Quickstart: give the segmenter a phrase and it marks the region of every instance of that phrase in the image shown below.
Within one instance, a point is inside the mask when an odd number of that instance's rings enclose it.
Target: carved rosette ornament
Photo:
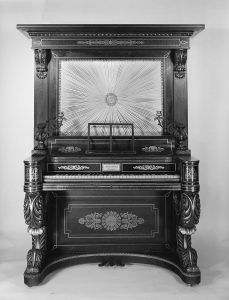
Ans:
[[[174,67],[175,77],[180,79],[185,77],[186,68],[187,54],[187,50],[185,49],[177,49],[176,51],[175,49],[174,56],[175,63]]]
[[[48,69],[47,64],[48,66],[47,59],[48,50],[44,49],[35,49],[34,52],[35,56],[36,70],[36,74],[39,79],[45,79],[47,76]]]
[[[32,237],[32,249],[29,250],[27,256],[27,264],[26,273],[35,274],[40,272],[43,266],[46,253],[46,238],[47,240],[45,221],[45,206],[46,208],[45,200],[43,196],[40,192],[27,192],[25,196],[24,205],[24,215],[25,221],[28,226],[28,232]]]

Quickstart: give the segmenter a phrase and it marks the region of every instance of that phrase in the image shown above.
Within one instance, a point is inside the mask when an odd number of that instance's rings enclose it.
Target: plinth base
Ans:
[[[112,264],[116,265],[115,262],[118,264],[133,263],[143,263],[150,264],[163,267],[168,269],[172,271],[178,275],[187,285],[192,286],[196,285],[200,283],[201,276],[200,272],[190,273],[183,271],[179,265],[175,261],[161,257],[141,254],[121,253],[97,253],[93,254],[89,254],[77,255],[59,258],[48,263],[47,264],[40,273],[32,274],[24,273],[24,283],[30,287],[38,285],[48,274],[56,269],[79,264],[84,263],[98,263],[102,264],[106,261],[112,260]]]

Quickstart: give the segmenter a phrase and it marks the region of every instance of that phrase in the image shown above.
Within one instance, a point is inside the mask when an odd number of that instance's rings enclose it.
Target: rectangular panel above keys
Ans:
[[[128,163],[124,163],[122,168],[123,172],[135,172],[153,173],[151,172],[155,173],[160,172],[160,173],[165,172],[176,172],[176,164],[174,163]]]
[[[82,164],[80,160],[76,160],[71,163],[64,162],[48,163],[47,166],[47,172],[64,173],[95,173],[145,173],[172,173],[176,172],[176,162],[170,163],[151,163],[148,161],[141,160],[143,161],[136,163],[124,163],[110,162],[104,163],[100,162],[96,163],[83,163]]]
[[[83,163],[79,162],[71,163],[66,163],[62,162],[64,163],[48,163],[47,166],[47,171],[50,172],[76,172],[80,173],[91,172],[100,172],[101,170],[101,164],[99,163]]]

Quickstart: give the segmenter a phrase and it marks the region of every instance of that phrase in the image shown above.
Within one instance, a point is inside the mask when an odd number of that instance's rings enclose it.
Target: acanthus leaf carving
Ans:
[[[198,224],[200,216],[200,201],[198,193],[188,192],[184,193],[184,191],[181,195],[180,206],[180,219],[179,223],[180,227],[186,228],[189,229],[195,228],[195,225]]]
[[[186,272],[191,273],[198,273],[199,269],[197,265],[197,252],[191,246],[191,236],[196,230],[196,225],[199,221],[200,211],[200,202],[198,193],[190,192],[183,192],[178,196],[177,192],[174,196],[174,206],[177,219],[176,233],[177,247],[176,251],[178,255],[181,266]]]
[[[195,272],[199,272],[199,269],[197,265],[197,260],[198,258],[196,250],[191,247],[191,235],[183,235],[178,229],[177,232],[177,236],[176,234],[177,240],[177,252],[183,269],[187,271],[189,273]]]
[[[39,249],[38,249],[33,248],[29,250],[27,256],[27,264],[26,273],[32,273],[30,274],[39,273],[42,267],[43,263],[43,251]]]
[[[44,221],[43,210],[43,197],[41,193],[35,192],[37,193],[26,193],[24,203],[24,216],[26,224],[29,225],[30,228],[39,228],[42,226],[43,226]]]
[[[32,249],[29,250],[27,256],[27,264],[26,273],[35,274],[40,272],[43,266],[44,261],[46,253],[47,231],[45,223],[46,223],[45,217],[46,207],[46,203],[47,199],[42,194],[38,192],[34,193],[26,193],[24,204],[24,213],[25,221],[28,226],[28,233],[32,235]]]

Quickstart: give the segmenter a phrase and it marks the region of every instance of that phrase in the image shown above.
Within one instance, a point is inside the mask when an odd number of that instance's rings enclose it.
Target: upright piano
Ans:
[[[32,237],[32,246],[27,255],[27,265],[24,275],[24,282],[29,286],[37,285],[53,270],[60,267],[81,263],[97,263],[101,266],[123,266],[131,262],[152,264],[168,268],[176,273],[188,286],[200,283],[200,271],[197,265],[197,252],[191,247],[191,235],[195,232],[200,214],[199,183],[199,161],[192,157],[188,144],[187,53],[190,46],[190,39],[204,29],[204,25],[27,25],[16,26],[20,31],[32,40],[35,61],[34,76],[34,148],[29,158],[25,160],[24,209],[25,222]]]

